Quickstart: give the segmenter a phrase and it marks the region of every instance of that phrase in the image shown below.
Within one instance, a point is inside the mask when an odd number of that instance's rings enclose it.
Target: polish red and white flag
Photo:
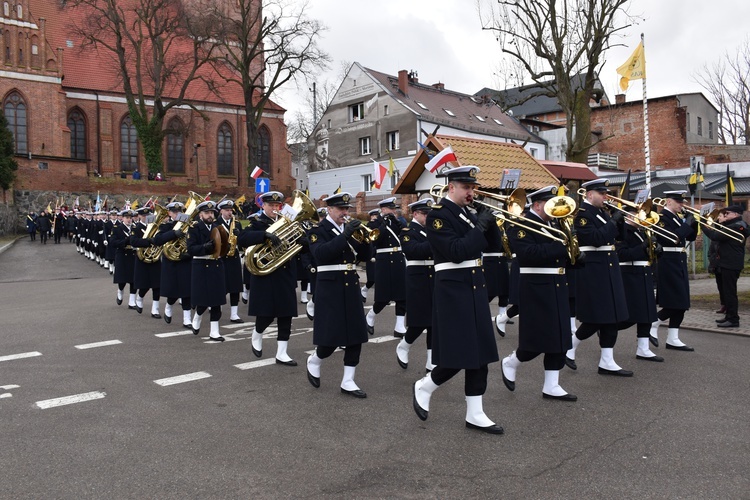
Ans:
[[[438,153],[424,165],[429,172],[433,173],[441,166],[449,162],[456,162],[457,158],[451,147],[448,146]]]
[[[255,179],[258,179],[264,172],[260,167],[256,166],[251,173],[251,177]]]
[[[373,160],[375,171],[373,185],[378,189],[380,189],[388,170],[386,167],[380,164]]]

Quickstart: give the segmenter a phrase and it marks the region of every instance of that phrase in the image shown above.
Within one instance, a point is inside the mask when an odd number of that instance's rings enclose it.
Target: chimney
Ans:
[[[435,89],[441,90],[444,90],[445,88],[444,83],[439,82],[432,85]]]
[[[399,91],[404,95],[408,95],[408,88],[409,78],[407,70],[400,70],[398,73],[398,83]]]
[[[615,97],[615,104],[620,105],[618,104],[623,104],[626,102],[626,98],[625,94],[617,94]]]

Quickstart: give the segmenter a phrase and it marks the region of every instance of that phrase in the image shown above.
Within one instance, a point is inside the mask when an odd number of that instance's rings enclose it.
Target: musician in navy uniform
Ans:
[[[714,242],[718,244],[716,271],[721,277],[721,295],[725,309],[725,317],[717,320],[717,326],[723,328],[734,328],[739,327],[737,284],[741,271],[744,267],[745,247],[748,234],[748,225],[742,220],[743,207],[739,205],[730,205],[721,211],[718,218],[718,223],[722,226],[735,232],[740,241],[727,235],[726,231],[722,232],[713,227],[703,225],[705,234]]]
[[[370,244],[358,242],[353,236],[361,227],[361,221],[355,218],[346,222],[351,204],[351,194],[342,191],[325,199],[328,215],[309,231],[310,249],[316,264],[315,307],[313,338],[317,350],[307,359],[307,379],[316,388],[320,387],[322,361],[333,353],[338,346],[344,346],[344,373],[340,387],[341,393],[364,399],[366,395],[354,381],[356,369],[359,363],[362,344],[368,341],[364,310],[356,265],[356,261],[366,259],[370,251]]]
[[[627,217],[624,228],[623,240],[616,244],[625,293],[629,316],[628,320],[618,324],[618,330],[626,329],[636,324],[637,346],[636,359],[657,362],[663,362],[664,358],[653,353],[649,346],[649,333],[651,325],[656,319],[656,304],[654,292],[654,281],[652,267],[653,263],[652,258],[662,254],[663,248],[646,229],[636,223],[632,217]],[[627,206],[623,208],[635,216],[635,208]]]
[[[366,279],[365,283],[361,288],[362,297],[365,303],[367,299],[368,290],[372,288],[375,284],[375,267],[376,259],[373,255],[365,262]],[[370,210],[368,213],[370,223],[377,220],[380,215],[380,208]],[[371,253],[373,254],[376,252],[372,251]]]
[[[199,220],[188,229],[187,244],[187,251],[192,258],[191,283],[191,290],[190,295],[192,304],[196,309],[193,317],[192,328],[194,334],[198,336],[201,326],[203,314],[209,308],[210,322],[210,329],[209,340],[220,342],[226,340],[219,334],[219,323],[222,313],[221,307],[226,303],[225,272],[222,260],[213,256],[215,244],[211,237],[211,231],[214,226],[218,210],[214,201],[204,201],[197,206]]]
[[[420,419],[427,420],[432,393],[461,370],[465,370],[466,427],[494,434],[502,434],[504,430],[487,417],[483,410],[482,398],[487,386],[488,364],[499,360],[494,334],[485,281],[481,265],[481,254],[488,246],[486,232],[498,230],[495,216],[487,209],[480,206],[476,216],[465,208],[472,204],[479,168],[474,166],[452,168],[441,174],[448,179],[448,193],[433,209],[426,218],[428,239],[431,245],[435,263],[435,275],[432,325],[433,335],[433,362],[437,365],[428,375],[414,383],[413,408]]]
[[[665,191],[665,205],[660,214],[659,226],[675,234],[678,238],[678,243],[658,235],[657,240],[663,247],[664,251],[658,259],[657,276],[657,303],[662,309],[657,312],[657,320],[651,325],[650,336],[654,345],[658,347],[658,328],[661,322],[668,320],[668,335],[665,348],[690,352],[695,350],[679,340],[679,330],[685,313],[690,307],[690,296],[686,249],[688,242],[695,241],[697,235],[698,223],[692,214],[687,214],[684,221],[680,216],[683,212],[686,190],[677,191]]]
[[[375,268],[375,284],[374,303],[366,318],[369,333],[374,335],[374,328],[375,318],[391,301],[395,301],[396,324],[392,334],[397,337],[403,337],[406,331],[405,320],[406,309],[405,304],[405,262],[398,235],[402,228],[402,223],[397,219],[395,196],[378,202],[381,215],[367,224],[369,228],[379,230],[379,235],[373,244],[376,259]]]
[[[113,282],[118,285],[117,298],[116,302],[119,306],[123,300],[123,291],[126,284],[129,285],[129,294],[128,309],[136,309],[136,294],[133,280],[134,276],[134,262],[136,258],[135,251],[131,245],[132,227],[132,219],[135,214],[132,210],[125,209],[119,214],[122,218],[122,223],[114,226],[112,236],[109,243],[115,250],[115,270],[113,276]],[[83,224],[78,227],[84,228]]]
[[[229,255],[221,257],[224,263],[226,291],[230,299],[230,322],[235,323],[241,323],[245,322],[238,316],[238,307],[241,293],[243,290],[243,281],[242,266],[239,248],[235,244],[233,249],[230,247],[229,253],[233,251],[233,255]],[[241,225],[235,218],[233,212],[235,205],[232,200],[223,200],[218,205],[220,212],[220,216],[217,222],[224,226],[228,234],[230,234],[230,228],[233,230],[234,237],[238,237],[242,229]],[[232,221],[234,221],[234,226],[232,229]]]
[[[134,284],[138,292],[136,299],[137,312],[140,314],[143,308],[143,300],[149,289],[152,290],[152,300],[151,317],[155,319],[161,319],[160,308],[161,264],[160,258],[150,263],[144,261],[137,257],[134,269]],[[145,232],[149,224],[154,223],[154,215],[149,207],[141,207],[136,212],[140,217],[141,220],[135,225],[131,242],[133,247],[146,249],[152,246],[154,243],[152,236],[147,238]]]
[[[53,223],[54,231],[53,235],[54,237],[54,243],[59,244],[64,234],[66,227],[66,218],[62,212],[60,208],[55,208],[54,219],[54,225]]]
[[[580,342],[599,332],[599,341],[601,352],[598,368],[598,374],[626,377],[632,377],[632,371],[622,369],[614,360],[614,348],[617,338],[617,324],[628,319],[628,313],[625,295],[619,263],[615,249],[616,240],[620,238],[620,227],[625,219],[622,211],[616,210],[610,215],[604,208],[607,193],[608,179],[595,179],[582,184],[586,190],[585,198],[575,218],[575,228],[577,232],[580,250],[587,255],[585,263],[577,272],[576,281],[576,315],[581,324],[572,338],[572,347],[566,354],[566,365],[575,370],[577,366],[575,362],[575,351]]]
[[[316,265],[314,257],[308,246],[308,251],[307,251],[310,281],[310,288],[311,292],[308,298],[308,301],[306,305],[306,315],[310,321],[314,321],[314,300],[316,289],[316,279],[317,275],[316,270]],[[328,213],[326,207],[322,207],[317,209],[318,216],[319,220],[325,219]],[[306,230],[309,242],[309,234],[313,226],[311,226]]]
[[[296,293],[297,275],[295,259],[290,259],[266,275],[252,275],[249,284],[249,298],[248,315],[256,317],[251,341],[252,351],[257,358],[262,356],[262,334],[273,321],[277,320],[277,341],[276,364],[290,366],[297,366],[297,362],[288,355],[288,345],[291,333],[292,318],[297,316],[297,306]],[[278,214],[282,207],[285,195],[276,191],[263,193],[260,198],[263,204],[262,212],[250,217],[250,223],[239,235],[238,244],[245,248],[268,243],[275,245],[282,243],[277,236],[268,230],[282,215]],[[306,244],[306,241],[298,241],[299,244]]]
[[[27,231],[30,236],[30,241],[35,241],[37,228],[36,221],[37,216],[32,210],[26,217],[26,225]]]
[[[408,366],[410,349],[412,345],[425,330],[427,351],[426,369],[429,373],[435,366],[432,362],[432,309],[434,282],[434,261],[432,255],[432,249],[428,240],[425,226],[427,215],[431,211],[433,203],[431,199],[423,199],[409,205],[412,215],[412,220],[406,228],[402,229],[400,236],[401,244],[406,261],[406,320],[407,330],[405,335],[396,347],[397,362],[405,370]]]
[[[568,285],[565,269],[570,263],[568,249],[563,243],[547,236],[557,235],[543,227],[533,226],[533,230],[512,225],[508,230],[519,265],[519,308],[521,312],[519,322],[519,339],[517,349],[501,361],[503,382],[510,391],[514,391],[517,370],[521,363],[530,361],[543,353],[544,379],[542,394],[545,399],[568,401],[577,401],[577,396],[568,393],[559,384],[559,372],[565,365],[565,353],[571,346],[571,335]],[[525,218],[552,228],[558,229],[557,223],[544,209],[545,203],[556,196],[557,186],[548,186],[528,195],[531,206]]]
[[[161,257],[162,269],[160,287],[160,293],[167,298],[163,317],[169,325],[172,320],[174,304],[180,299],[183,315],[182,325],[186,328],[192,328],[191,310],[192,306],[191,297],[192,258],[187,252],[179,256],[179,261],[171,261],[163,252]],[[170,202],[166,207],[170,216],[159,227],[158,231],[154,238],[154,245],[161,246],[184,237],[183,231],[173,229],[179,220],[184,224],[189,224],[189,216],[183,212],[184,206],[181,202]]]

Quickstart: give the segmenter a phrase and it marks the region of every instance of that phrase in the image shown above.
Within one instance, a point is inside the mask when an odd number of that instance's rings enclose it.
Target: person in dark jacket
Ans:
[[[26,220],[26,229],[30,236],[30,241],[35,241],[36,237],[37,226],[36,222],[37,216],[33,211],[27,215]]]
[[[720,212],[718,222],[722,227],[737,233],[731,233],[703,224],[704,232],[712,241],[718,243],[716,272],[721,275],[721,293],[726,310],[724,318],[717,320],[718,326],[722,328],[739,328],[739,322],[737,286],[737,282],[744,265],[746,241],[748,236],[748,225],[742,220],[743,207],[739,205],[731,205]],[[737,236],[734,239],[731,235]]]
[[[581,323],[572,338],[572,348],[566,354],[566,365],[572,369],[576,370],[575,353],[578,345],[598,332],[601,351],[598,367],[598,374],[625,377],[633,377],[632,371],[622,369],[614,360],[614,348],[618,335],[617,324],[628,319],[628,312],[618,257],[615,248],[616,240],[620,239],[620,227],[625,219],[622,211],[613,210],[611,216],[604,207],[607,196],[608,181],[604,179],[596,179],[582,184],[586,190],[585,199],[576,215],[575,224],[580,250],[587,255],[584,265],[577,270],[576,283],[576,316]]]
[[[434,282],[434,261],[432,255],[432,249],[428,240],[425,226],[427,215],[431,211],[433,203],[431,199],[423,199],[409,205],[413,218],[409,226],[402,229],[400,236],[401,244],[406,261],[406,320],[407,332],[396,347],[397,362],[404,370],[408,367],[410,347],[425,330],[427,351],[426,369],[429,373],[435,366],[432,362],[432,310]]]
[[[262,340],[263,334],[270,324],[276,319],[278,331],[277,340],[276,365],[297,366],[297,362],[288,355],[288,345],[291,334],[292,318],[297,316],[297,304],[296,289],[297,277],[296,262],[294,258],[280,264],[266,275],[251,275],[249,283],[249,296],[248,315],[256,317],[251,342],[252,353],[257,357],[262,357]],[[279,245],[282,241],[268,229],[283,216],[279,214],[285,196],[276,190],[262,194],[263,210],[250,218],[250,223],[238,236],[238,245],[247,248],[268,242],[272,245]],[[304,237],[297,243],[306,244]],[[260,246],[254,252],[268,247]]]
[[[51,229],[51,219],[49,214],[44,210],[36,220],[36,224],[40,235],[40,244],[46,244],[47,242],[48,236]]]
[[[510,391],[514,391],[517,370],[521,364],[544,354],[544,384],[542,390],[543,398],[570,402],[578,400],[576,396],[565,391],[559,384],[559,372],[565,365],[565,353],[571,346],[571,330],[568,285],[565,269],[569,263],[567,247],[562,242],[551,239],[539,232],[550,232],[539,226],[541,231],[533,231],[511,225],[508,232],[519,263],[519,308],[527,313],[520,314],[518,348],[502,361],[501,365],[504,384]],[[557,230],[556,222],[544,211],[545,203],[556,196],[557,186],[548,186],[528,195],[531,206],[525,218]]]
[[[178,256],[178,260],[170,260],[163,252],[161,257],[162,267],[160,289],[160,293],[167,298],[164,313],[164,319],[168,324],[172,322],[173,308],[174,304],[180,299],[183,316],[183,327],[192,328],[191,309],[191,285],[192,257],[186,252]],[[184,205],[179,202],[171,202],[166,207],[169,214],[169,219],[163,222],[154,238],[154,244],[162,247],[167,243],[179,240],[186,236],[181,228],[190,223],[190,215],[183,213]],[[174,227],[179,223],[179,228]]]
[[[307,379],[317,389],[321,382],[321,369],[323,360],[331,356],[338,346],[345,346],[344,357],[344,372],[340,387],[341,393],[358,398],[366,398],[366,393],[360,389],[354,380],[356,369],[359,363],[362,344],[368,341],[364,311],[359,284],[356,262],[369,256],[370,244],[358,242],[353,236],[360,228],[362,222],[356,218],[346,222],[352,197],[349,193],[341,192],[324,199],[328,210],[328,215],[309,231],[310,251],[316,264],[315,309],[313,328],[313,342],[316,346],[315,352],[307,359]]]
[[[651,324],[650,339],[653,345],[658,346],[658,328],[661,322],[668,320],[668,334],[665,348],[682,351],[690,352],[695,350],[680,340],[679,331],[685,313],[690,307],[690,293],[686,249],[687,244],[696,239],[698,224],[693,215],[689,213],[682,219],[686,190],[665,191],[665,205],[661,212],[659,226],[675,234],[679,241],[675,242],[661,235],[657,235],[657,240],[663,247],[664,251],[658,259],[657,278],[657,303],[661,308],[657,314],[657,321]]]
[[[461,371],[465,371],[466,427],[493,434],[503,434],[503,429],[492,421],[484,412],[482,399],[487,387],[488,364],[499,360],[480,254],[488,247],[488,232],[499,232],[495,216],[487,209],[481,207],[476,215],[467,209],[473,202],[479,167],[465,166],[447,170],[441,175],[447,177],[449,189],[446,195],[428,214],[426,227],[435,262],[435,275],[432,325],[433,335],[433,362],[437,365],[427,376],[415,382],[413,390],[413,407],[420,420],[427,420],[431,397],[434,391]]]
[[[197,206],[199,220],[189,228],[187,239],[187,252],[192,258],[191,281],[191,302],[196,309],[193,317],[192,328],[194,334],[199,335],[203,314],[210,309],[210,332],[208,341],[224,342],[225,338],[219,334],[219,323],[222,313],[221,308],[226,302],[225,274],[222,259],[213,256],[215,244],[211,237],[211,231],[215,224],[215,218],[218,214],[216,203],[212,201],[204,201]]]
[[[134,284],[134,269],[136,253],[131,244],[132,228],[133,230],[132,217],[136,214],[131,210],[124,210],[119,214],[122,219],[122,223],[115,225],[109,243],[115,250],[115,270],[113,276],[113,282],[118,285],[117,297],[116,301],[118,305],[122,304],[125,285],[129,285],[129,294],[128,309],[136,309],[136,296]]]

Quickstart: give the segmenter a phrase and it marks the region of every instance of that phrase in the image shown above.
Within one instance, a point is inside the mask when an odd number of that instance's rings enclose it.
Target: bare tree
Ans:
[[[188,103],[185,97],[189,87],[199,78],[199,70],[210,58],[211,50],[205,43],[210,31],[205,18],[188,9],[182,0],[72,0],[67,8],[82,9],[85,14],[79,23],[71,27],[72,32],[83,40],[82,49],[102,51],[111,55],[122,85],[130,115],[143,148],[149,171],[154,173],[162,170],[163,122],[168,110]]]
[[[320,84],[315,86],[315,96],[313,93],[313,88],[310,86],[310,92],[305,94],[303,108],[295,112],[294,116],[288,121],[288,138],[289,142],[295,142],[306,141],[313,132],[318,120],[324,113],[330,104],[347,73],[351,63],[347,61],[341,61],[339,64],[339,71],[334,80],[327,79]]]
[[[324,27],[316,20],[311,19],[306,15],[307,1],[300,5],[290,0],[236,0],[236,2],[217,2],[211,8],[211,16],[215,18],[218,29],[215,36],[218,52],[211,62],[216,72],[215,85],[238,85],[243,95],[246,117],[247,157],[247,169],[252,169],[257,163],[257,151],[258,131],[264,110],[276,90],[290,80],[303,79],[311,80],[314,72],[326,68],[330,57],[317,46]]]
[[[750,38],[747,38],[733,55],[727,51],[721,60],[717,62],[712,66],[705,65],[700,73],[693,74],[695,81],[707,91],[711,100],[717,105],[720,115],[718,131],[718,141],[723,144],[747,144],[750,137]]]
[[[603,54],[610,46],[612,36],[629,27],[631,17],[627,11],[628,0],[476,0],[483,29],[494,32],[504,54],[520,63],[529,78],[539,86],[541,95],[555,97],[566,115],[566,156],[568,160],[586,163],[588,152],[592,144],[590,125],[590,101],[601,97],[601,89],[596,89],[597,75],[604,63]],[[582,81],[578,88],[570,81],[577,75],[581,75]]]

